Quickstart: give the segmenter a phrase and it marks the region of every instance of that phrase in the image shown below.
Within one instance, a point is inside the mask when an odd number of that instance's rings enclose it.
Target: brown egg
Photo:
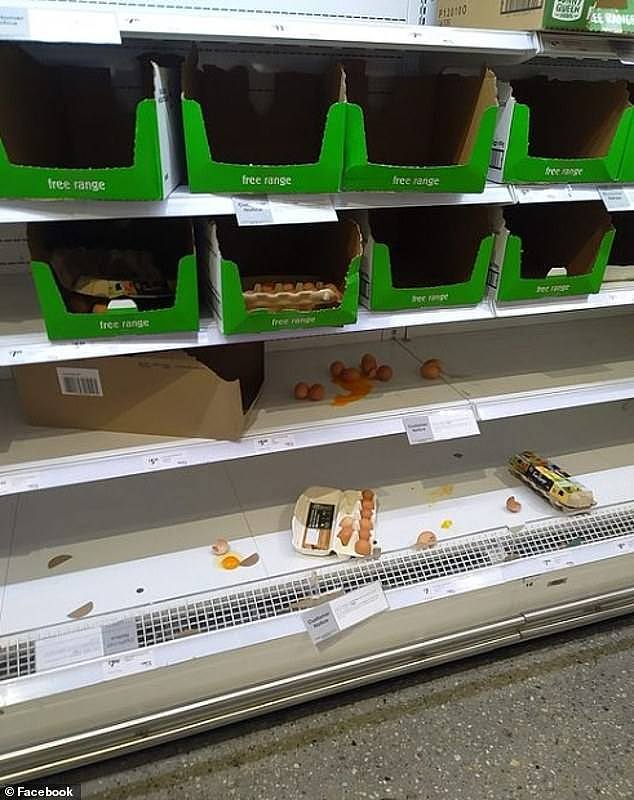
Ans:
[[[373,491],[368,489],[364,489],[361,493],[363,500],[373,500],[374,498],[374,493]]]
[[[358,555],[365,556],[371,555],[372,547],[370,540],[359,539],[355,545],[355,551]]]
[[[510,496],[506,502],[506,508],[509,512],[513,513],[517,513],[521,511],[522,507],[521,503],[513,496]]]
[[[330,366],[330,372],[331,376],[335,378],[340,377],[342,373],[345,369],[345,364],[340,361],[334,361]]]
[[[294,292],[295,290],[295,284],[291,283],[284,283],[283,286],[283,290],[287,292]]]
[[[359,531],[359,540],[368,541],[370,540],[371,536],[371,532],[369,529],[363,530],[363,529]]]
[[[362,510],[368,510],[372,511],[374,508],[374,502],[371,500],[362,500],[362,502],[361,506]]]
[[[359,370],[354,368],[347,368],[342,371],[340,378],[345,382],[352,382],[360,380],[361,374]]]
[[[392,368],[388,365],[383,365],[378,368],[376,375],[377,379],[384,382],[390,381],[393,376],[393,372]]]
[[[261,291],[265,293],[271,293],[275,290],[273,284],[263,284],[261,288]]]
[[[427,380],[434,380],[439,378],[442,374],[442,365],[437,359],[425,361],[420,368],[420,373],[421,377]]]
[[[324,399],[325,395],[325,390],[322,384],[315,384],[310,387],[308,396],[311,401],[320,401]]]
[[[304,289],[309,291],[313,291],[315,288],[315,287],[314,283],[310,282],[306,282],[305,284],[304,282]]]
[[[372,371],[377,369],[378,366],[377,361],[374,355],[367,353],[362,358],[360,366],[364,374],[367,375]]]
[[[361,512],[361,519],[371,519],[373,514],[373,510],[371,509],[362,509]]]
[[[294,395],[295,399],[300,400],[304,400],[308,398],[310,389],[309,384],[302,382],[295,385],[294,391]]]
[[[106,313],[108,310],[108,306],[102,303],[95,303],[92,307],[92,313]]]
[[[369,532],[373,527],[372,519],[361,518],[359,524],[360,532],[367,531]]]
[[[341,541],[344,546],[348,545],[353,534],[352,528],[344,528],[342,527],[338,533],[338,537]]]
[[[436,534],[431,531],[424,531],[419,534],[416,544],[422,548],[427,548],[432,547],[436,544],[437,540]]]

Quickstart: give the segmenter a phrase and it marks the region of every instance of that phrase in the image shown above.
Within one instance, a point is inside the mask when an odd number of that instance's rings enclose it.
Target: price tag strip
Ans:
[[[99,11],[81,11],[62,9],[55,9],[2,6],[0,10],[0,40],[101,44],[121,44],[121,37],[117,17],[114,13]]]
[[[388,603],[381,585],[378,581],[322,604],[302,613],[302,618],[312,642],[317,646],[330,639],[337,636],[342,632],[388,609]]]

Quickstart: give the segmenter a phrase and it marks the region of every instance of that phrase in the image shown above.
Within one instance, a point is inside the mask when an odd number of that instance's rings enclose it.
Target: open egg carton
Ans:
[[[377,501],[375,492],[369,489],[359,490],[342,490],[325,487],[312,487],[305,490],[297,500],[292,521],[292,543],[294,548],[303,554],[321,556],[335,554],[340,558],[363,558],[379,554],[376,538],[376,525]]]
[[[271,311],[296,310],[301,311],[310,311],[337,306],[341,304],[343,297],[342,291],[333,283],[325,283],[313,277],[292,280],[287,276],[280,276],[268,277],[264,276],[256,279],[250,278],[247,285],[243,281],[243,294],[247,310],[264,309]]]

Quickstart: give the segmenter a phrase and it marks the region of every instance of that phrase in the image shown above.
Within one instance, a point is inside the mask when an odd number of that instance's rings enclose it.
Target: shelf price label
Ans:
[[[291,434],[283,434],[285,435],[257,437],[254,441],[254,452],[257,454],[292,449],[296,446],[295,437]]]
[[[440,441],[473,436],[481,434],[474,410],[470,407],[455,409],[445,409],[428,412],[424,414],[407,416],[403,418],[404,430],[411,445],[423,444],[434,441]]]
[[[564,185],[526,186],[522,186],[516,185],[513,187],[518,203],[534,203],[557,202],[565,202],[574,198],[574,191],[571,185],[562,184]]]
[[[184,467],[189,465],[189,461],[186,455],[182,452],[175,452],[177,453],[150,454],[144,457],[144,464],[147,471],[170,469],[180,467]]]
[[[281,198],[273,198],[266,196],[237,196],[233,198],[233,205],[239,226],[271,225],[282,224],[301,224],[337,221],[337,214],[330,196],[316,196],[306,199],[297,197]]]
[[[345,630],[359,624],[365,620],[389,609],[388,602],[380,582],[368,584],[368,585],[310,609],[302,614],[302,618],[313,644],[318,645],[338,635]]]
[[[622,211],[630,211],[634,206],[630,195],[630,191],[625,187],[599,187],[599,193],[607,210],[611,212]]]

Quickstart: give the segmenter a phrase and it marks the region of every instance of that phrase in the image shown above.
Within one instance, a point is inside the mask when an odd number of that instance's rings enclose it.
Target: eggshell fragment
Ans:
[[[308,396],[311,401],[320,401],[324,399],[325,395],[325,390],[322,384],[316,384],[311,386],[309,391]]]
[[[378,368],[376,375],[377,379],[383,382],[389,381],[393,376],[393,372],[392,368],[388,365],[383,365]]]
[[[213,553],[218,556],[226,554],[229,550],[229,544],[227,540],[223,539],[218,539],[212,544],[211,548]]]
[[[435,533],[431,531],[423,531],[418,535],[416,545],[422,548],[429,548],[434,546],[437,541],[437,537]]]
[[[517,513],[521,511],[522,507],[521,503],[513,496],[510,496],[506,502],[506,508],[509,512],[513,513]]]
[[[295,399],[300,400],[306,400],[309,394],[310,388],[308,384],[303,382],[299,382],[294,388],[294,395]]]

